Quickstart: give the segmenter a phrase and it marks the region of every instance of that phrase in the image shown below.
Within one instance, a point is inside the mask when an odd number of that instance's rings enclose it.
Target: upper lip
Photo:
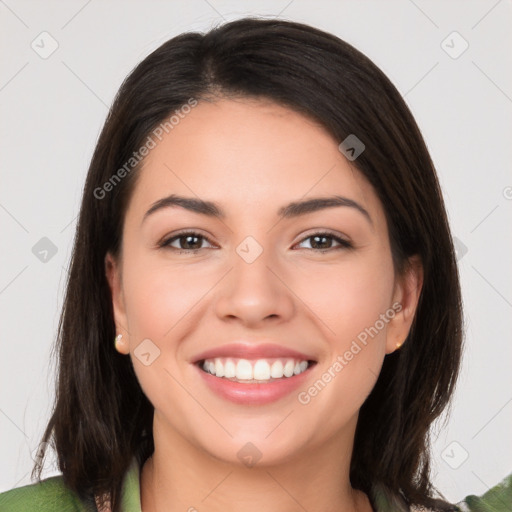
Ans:
[[[192,359],[192,363],[197,363],[206,359],[212,359],[218,357],[227,357],[251,359],[263,358],[292,358],[309,361],[315,361],[312,356],[290,348],[270,343],[265,343],[255,344],[254,342],[246,343],[237,342],[215,347],[202,352],[196,355]]]

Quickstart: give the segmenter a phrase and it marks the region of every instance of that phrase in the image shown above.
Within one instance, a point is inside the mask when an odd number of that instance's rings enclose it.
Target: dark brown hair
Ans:
[[[275,102],[317,120],[339,143],[353,133],[365,144],[365,151],[352,163],[373,186],[385,210],[395,271],[403,273],[409,256],[420,255],[424,271],[424,283],[413,324],[403,348],[386,357],[378,381],[360,410],[350,471],[352,486],[368,493],[376,484],[404,497],[407,502],[448,510],[430,481],[429,431],[433,421],[439,417],[449,402],[459,370],[463,335],[463,321],[459,278],[452,238],[436,171],[420,131],[402,97],[382,71],[365,55],[335,36],[300,23],[274,19],[243,18],[214,28],[206,33],[184,33],[164,43],[136,66],[120,87],[96,145],[85,183],[57,340],[59,364],[54,408],[42,440],[54,446],[65,484],[85,499],[97,494],[110,493],[113,512],[118,512],[122,479],[134,455],[141,466],[154,449],[152,433],[153,407],[142,391],[129,358],[121,355],[114,348],[115,329],[110,288],[105,275],[104,258],[108,250],[117,258],[120,254],[124,216],[141,167],[137,165],[105,193],[97,193],[144,143],[151,131],[192,98],[198,101],[223,97],[259,98]],[[40,478],[45,449],[43,444],[32,473]]]

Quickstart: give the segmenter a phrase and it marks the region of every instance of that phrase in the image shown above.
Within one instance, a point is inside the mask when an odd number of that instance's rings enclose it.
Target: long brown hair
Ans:
[[[134,455],[141,465],[154,451],[152,432],[153,407],[141,390],[130,360],[116,352],[113,341],[115,334],[111,293],[105,276],[104,259],[107,251],[119,256],[124,216],[141,166],[125,167],[153,130],[189,101],[224,96],[257,97],[271,100],[319,121],[339,143],[352,133],[365,143],[365,150],[353,163],[374,188],[385,210],[395,270],[402,273],[408,257],[418,254],[423,264],[424,282],[413,325],[402,349],[386,357],[377,383],[360,410],[350,471],[351,485],[367,493],[377,484],[403,496],[408,503],[445,509],[430,480],[429,432],[433,421],[443,412],[452,394],[459,370],[463,335],[463,321],[458,270],[446,212],[435,169],[415,120],[396,88],[371,60],[342,39],[304,24],[274,19],[243,18],[215,28],[206,33],[184,33],[164,43],[135,67],[119,89],[97,143],[85,184],[56,344],[59,358],[55,405],[41,442],[53,444],[65,484],[85,500],[95,494],[110,493],[113,512],[119,511],[122,479]],[[46,444],[42,445],[32,473],[40,479]]]

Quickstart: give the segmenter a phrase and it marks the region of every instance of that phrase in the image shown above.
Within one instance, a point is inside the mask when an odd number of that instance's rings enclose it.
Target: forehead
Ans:
[[[337,141],[318,123],[290,109],[270,102],[251,99],[223,99],[213,102],[200,102],[161,135],[160,140],[154,136],[155,146],[145,158],[127,215],[142,217],[151,204],[164,196],[174,193],[214,201],[225,206],[226,212],[238,216],[246,212],[254,213],[269,209],[275,210],[283,204],[310,196],[341,195],[355,200],[374,213],[373,217],[382,217],[382,208],[371,186],[362,175],[339,151]]]

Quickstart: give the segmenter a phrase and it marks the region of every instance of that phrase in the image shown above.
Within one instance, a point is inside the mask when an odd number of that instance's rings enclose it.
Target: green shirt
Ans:
[[[64,485],[62,475],[45,478],[40,482],[13,489],[0,494],[0,512],[88,512],[97,511],[93,499],[88,503],[80,500],[78,496]],[[457,505],[462,512],[512,512],[512,473],[500,483],[491,489],[481,497],[470,495]],[[140,470],[135,456],[124,478],[122,487],[121,510],[125,512],[141,512],[140,491]],[[384,491],[374,490],[372,497],[377,507],[378,512],[396,512],[403,511],[408,512],[408,507],[397,497],[391,497]],[[415,510],[421,510],[413,508],[411,512]]]
[[[62,474],[44,479],[40,482],[13,489],[0,494],[0,512],[92,512],[98,510],[93,500],[89,503],[83,502],[78,495],[64,485]],[[124,478],[122,487],[121,510],[125,512],[141,512],[140,491],[140,472],[138,463],[135,456]]]

